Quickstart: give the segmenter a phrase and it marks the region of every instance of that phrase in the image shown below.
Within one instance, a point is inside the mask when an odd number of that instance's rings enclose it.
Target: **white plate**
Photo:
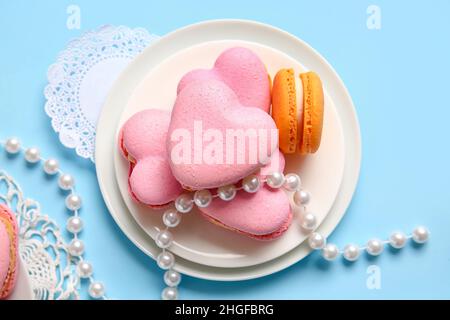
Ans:
[[[167,58],[189,47],[211,41],[228,40],[240,40],[256,43],[277,49],[303,64],[308,69],[314,70],[321,75],[324,85],[341,121],[345,145],[345,162],[341,188],[326,218],[317,230],[327,237],[338,223],[348,206],[356,186],[360,168],[361,152],[359,127],[352,101],[344,85],[333,69],[321,56],[305,43],[289,34],[273,27],[254,22],[237,20],[221,20],[200,23],[180,29],[164,37],[152,45],[129,66],[116,82],[106,102],[98,123],[96,147],[96,161],[98,180],[106,203],[113,217],[124,232],[141,250],[153,257],[160,251],[155,245],[153,241],[139,226],[134,220],[121,196],[119,188],[115,180],[114,164],[110,161],[114,158],[116,133],[122,112],[136,89],[149,73]],[[216,280],[240,280],[260,277],[283,269],[297,262],[309,253],[308,245],[303,243],[285,254],[270,261],[249,267],[231,268],[218,268],[195,263],[177,256],[176,270],[195,277]]]
[[[295,215],[292,225],[282,237],[274,241],[268,242],[258,241],[217,226],[205,220],[195,208],[190,214],[183,216],[183,221],[173,232],[175,240],[170,250],[176,255],[196,263],[217,267],[237,268],[259,264],[276,258],[295,248],[306,239],[308,234],[300,230],[299,214]],[[133,114],[147,108],[157,108],[171,110],[175,100],[177,84],[183,75],[196,68],[211,68],[221,52],[228,48],[242,46],[253,50],[264,62],[269,73],[273,78],[278,70],[286,66],[293,67],[297,74],[306,70],[298,61],[275,49],[252,42],[230,40],[207,42],[184,49],[164,60],[151,70],[133,92],[121,116],[116,133],[117,138],[121,127]],[[340,187],[344,169],[345,149],[341,123],[331,99],[326,94],[325,101],[325,114],[322,145],[317,153],[302,159],[296,156],[286,158],[286,173],[295,172],[301,176],[304,188],[310,191],[313,196],[307,208],[315,213],[319,225],[325,218],[333,204]],[[123,198],[129,210],[140,226],[154,239],[159,230],[164,227],[161,218],[163,211],[151,209],[132,200],[128,192],[128,164],[121,154],[116,144],[114,159],[115,163],[117,182]],[[148,52],[143,55],[153,55]]]

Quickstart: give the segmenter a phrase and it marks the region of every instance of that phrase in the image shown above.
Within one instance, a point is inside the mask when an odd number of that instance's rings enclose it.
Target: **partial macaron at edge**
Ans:
[[[0,224],[4,225],[6,230],[9,237],[10,244],[9,257],[10,255],[8,272],[3,284],[0,290],[0,299],[3,299],[9,296],[13,290],[17,279],[17,274],[19,266],[18,247],[18,228],[15,216],[13,212],[9,208],[2,204],[0,204]]]
[[[0,293],[2,292],[1,289],[2,289],[8,275],[10,263],[10,238],[5,226],[1,221],[0,223]]]

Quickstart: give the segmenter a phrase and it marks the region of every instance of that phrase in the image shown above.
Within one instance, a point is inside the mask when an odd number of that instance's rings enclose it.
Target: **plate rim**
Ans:
[[[156,46],[167,45],[174,51],[174,44],[169,43],[172,38],[184,33],[194,32],[199,28],[206,28],[215,29],[223,35],[233,33],[232,27],[246,26],[247,37],[253,27],[257,32],[265,31],[264,36],[271,36],[275,35],[290,43],[295,42],[307,48],[310,52],[321,65],[318,69],[327,69],[327,80],[324,79],[324,85],[329,82],[336,82],[339,90],[328,91],[331,96],[330,92],[338,92],[342,99],[348,103],[346,109],[353,127],[353,134],[355,139],[353,161],[345,161],[345,170],[347,174],[350,163],[353,168],[349,176],[344,176],[343,180],[349,180],[349,194],[342,199],[341,190],[333,206],[340,201],[344,211],[348,209],[354,194],[359,178],[361,163],[361,140],[360,129],[355,107],[348,91],[340,77],[329,63],[314,49],[304,41],[285,31],[273,26],[256,21],[236,19],[220,19],[199,22],[181,28],[171,32],[152,44],[130,63],[115,82],[106,100],[98,121],[96,142],[96,156],[101,155],[107,147],[100,142],[104,130],[103,119],[107,118],[107,106],[114,103],[116,89],[140,63],[147,51],[151,50]],[[177,262],[175,269],[183,273],[199,278],[223,281],[233,281],[257,278],[283,270],[305,257],[311,250],[303,243],[289,252],[273,260],[255,266],[238,268],[222,268],[200,265],[177,257]],[[133,234],[121,219],[114,213],[114,209],[107,191],[108,186],[102,181],[101,174],[97,174],[98,182],[107,207],[111,215],[122,231],[141,251],[154,258],[154,253],[148,248],[151,244],[146,246],[137,239],[139,235]],[[344,214],[337,218],[336,226],[331,226],[327,218],[317,230],[327,237],[339,223]],[[215,35],[211,37],[209,31],[209,35],[203,35],[203,39],[210,37],[201,41],[232,39],[227,36],[219,39]],[[242,32],[238,40],[247,40],[262,44],[269,45],[269,41],[263,42],[246,39]],[[136,222],[132,221],[133,227],[139,228],[135,232],[146,234]],[[96,168],[98,173],[102,173],[101,161],[96,161]],[[277,49],[295,58],[297,56],[288,50]],[[343,125],[345,131],[351,130],[347,126]],[[128,96],[132,94],[133,89],[129,89]],[[108,151],[113,152],[114,143]],[[116,137],[113,133],[111,138]]]

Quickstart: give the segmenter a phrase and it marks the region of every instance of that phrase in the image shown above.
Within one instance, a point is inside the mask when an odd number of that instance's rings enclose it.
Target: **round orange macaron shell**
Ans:
[[[296,98],[295,77],[293,69],[281,69],[276,75],[273,82],[272,95],[272,116],[279,131],[279,149],[285,154],[291,154],[295,153],[298,145],[297,138],[297,131],[298,127],[297,122],[297,105]]]
[[[320,77],[314,72],[309,72],[300,74],[301,82],[302,80],[304,94],[303,95],[303,131],[302,138],[300,142],[299,149],[301,154],[314,153],[318,150],[321,140],[323,124],[324,106],[324,96],[322,83]]]

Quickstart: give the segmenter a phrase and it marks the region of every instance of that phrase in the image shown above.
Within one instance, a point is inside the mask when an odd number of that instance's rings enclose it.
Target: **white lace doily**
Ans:
[[[79,295],[78,291],[80,280],[75,270],[74,264],[69,256],[67,246],[61,234],[60,229],[54,220],[41,213],[39,203],[33,200],[25,198],[23,192],[15,181],[3,171],[0,171],[0,203],[5,204],[15,212],[19,228],[19,253],[23,262],[29,277],[34,299],[43,300],[79,299]]]
[[[131,60],[153,41],[159,38],[142,28],[131,29],[124,26],[104,26],[96,30],[88,32],[80,37],[69,42],[65,50],[60,53],[56,63],[50,66],[48,73],[48,84],[45,89],[45,96],[47,100],[44,111],[51,117],[52,126],[59,135],[59,139],[64,146],[75,149],[78,155],[85,158],[89,158],[94,161],[96,123],[105,99],[114,81]]]

